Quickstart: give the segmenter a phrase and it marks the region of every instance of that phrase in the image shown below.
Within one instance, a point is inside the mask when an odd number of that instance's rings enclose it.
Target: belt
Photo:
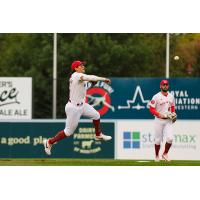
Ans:
[[[84,104],[82,103],[84,102],[75,104],[76,106],[80,106]],[[73,101],[69,100],[70,103],[73,103],[71,102]]]

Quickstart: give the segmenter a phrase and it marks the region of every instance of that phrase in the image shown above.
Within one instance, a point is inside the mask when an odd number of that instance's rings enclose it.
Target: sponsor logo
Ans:
[[[196,110],[200,109],[200,98],[196,97],[191,97],[191,96],[187,90],[176,90],[174,91],[170,91],[171,94],[174,95],[175,99],[176,110]]]
[[[148,106],[149,100],[145,100],[140,86],[137,86],[135,90],[133,95],[132,100],[127,100],[126,103],[127,105],[124,106],[120,105],[118,107],[119,110],[126,109],[137,109],[135,110],[147,109],[150,107]]]
[[[174,137],[174,139],[172,147],[178,149],[196,149],[197,147],[197,135],[195,134],[182,134],[184,135],[179,134],[175,134]]]
[[[20,104],[20,103],[17,99],[17,97],[19,93],[15,87],[13,87],[13,85],[11,81],[8,82],[4,81],[0,81],[0,107],[10,104]]]
[[[26,105],[28,103],[27,100],[29,98],[31,102],[31,96],[30,98],[26,96],[26,91],[30,90],[29,89],[26,85],[26,84],[21,83],[20,85],[17,78],[14,78],[15,80],[12,78],[0,78],[0,117],[2,117],[2,119],[12,119],[23,118],[23,119],[27,118],[31,118],[31,107]],[[20,77],[19,80],[20,82]]]
[[[126,149],[142,149],[153,148],[154,146],[154,134],[150,133],[141,132],[137,131],[124,131],[123,134],[123,148]],[[174,134],[172,148],[179,149],[196,149],[197,147],[197,135],[195,134]],[[164,138],[162,142],[165,141],[165,138]]]
[[[92,84],[88,85],[89,89],[87,90],[86,101],[88,103],[94,107],[99,112],[101,116],[105,114],[110,110],[113,112],[115,112],[115,110],[114,106],[111,105],[111,99],[110,94],[115,91],[107,84],[103,82],[98,82],[94,87],[90,88]]]
[[[123,148],[126,149],[136,149],[140,148],[140,132],[134,132],[136,131],[132,132],[127,131],[123,132]]]
[[[103,143],[100,141],[96,141],[95,138],[95,129],[93,128],[79,128],[79,129],[78,133],[74,133],[73,136],[74,152],[76,152],[82,154],[94,154],[99,152],[102,151],[101,144]]]

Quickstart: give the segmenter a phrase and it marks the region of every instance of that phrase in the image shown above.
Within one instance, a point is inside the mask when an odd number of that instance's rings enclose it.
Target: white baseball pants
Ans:
[[[66,122],[66,123],[64,131],[67,136],[69,136],[73,134],[78,125],[79,121],[81,117],[81,116],[85,116],[93,120],[98,120],[100,118],[100,114],[90,105],[86,103],[84,103],[81,105],[77,106],[77,104],[74,104],[70,102],[68,102],[65,107],[66,117],[67,115]]]
[[[155,144],[160,145],[160,144],[162,141],[164,136],[165,136],[167,144],[168,143],[172,143],[173,139],[173,132],[172,121],[168,119],[162,119],[156,118],[154,122],[155,139]]]

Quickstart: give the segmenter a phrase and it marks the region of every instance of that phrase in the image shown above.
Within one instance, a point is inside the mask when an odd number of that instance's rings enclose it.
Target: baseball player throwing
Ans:
[[[53,144],[73,134],[78,125],[79,120],[81,116],[85,116],[88,117],[93,120],[93,122],[95,129],[95,139],[98,140],[102,140],[107,141],[112,139],[112,137],[103,134],[100,127],[100,115],[92,106],[85,102],[86,98],[86,82],[90,81],[91,82],[103,81],[107,83],[111,83],[110,79],[102,77],[100,77],[92,75],[88,75],[84,74],[85,72],[85,62],[79,61],[74,61],[71,66],[72,71],[74,72],[71,76],[69,82],[70,80],[69,91],[70,89],[69,96],[69,100],[65,107],[66,116],[67,116],[66,122],[65,129],[59,132],[53,137],[43,141],[45,151],[47,155],[51,155],[51,149]]]
[[[161,91],[153,96],[153,97],[149,104],[150,106],[150,111],[155,117],[154,127],[155,131],[155,161],[159,163],[159,157],[160,145],[163,138],[163,134],[167,135],[166,136],[166,142],[164,151],[162,155],[162,158],[166,161],[171,161],[168,157],[168,152],[172,144],[173,139],[172,128],[172,124],[176,121],[175,104],[174,96],[168,92],[169,86],[168,80],[162,80],[160,83],[160,87]]]

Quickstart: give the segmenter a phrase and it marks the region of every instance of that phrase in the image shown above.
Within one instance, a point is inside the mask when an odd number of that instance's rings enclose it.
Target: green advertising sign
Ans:
[[[65,126],[65,122],[57,122],[53,121],[45,122],[0,122],[0,158],[45,158],[49,157],[45,154],[42,141],[46,138],[54,136],[58,131],[62,130]],[[113,139],[110,141],[98,141],[94,140],[95,132],[92,122],[80,122],[76,130],[73,135],[59,142],[52,147],[52,154],[50,158],[114,158],[114,135],[115,129],[114,122],[102,122],[101,125],[103,132],[108,135],[111,135]]]

